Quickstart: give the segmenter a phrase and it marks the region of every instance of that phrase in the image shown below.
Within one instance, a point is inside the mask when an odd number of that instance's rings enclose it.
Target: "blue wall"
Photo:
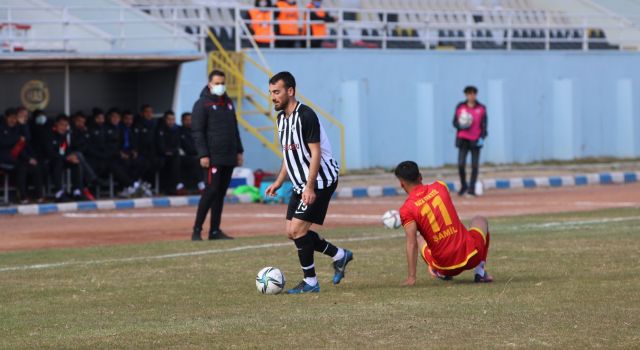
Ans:
[[[451,123],[454,106],[463,99],[462,88],[472,83],[479,88],[479,100],[487,105],[489,116],[489,135],[481,160],[499,163],[535,161],[545,159],[568,159],[595,156],[638,157],[640,153],[640,105],[640,54],[618,52],[587,53],[579,52],[489,52],[483,53],[404,51],[342,51],[324,50],[316,52],[298,51],[264,51],[273,71],[288,70],[295,75],[301,92],[343,122],[347,128],[347,168],[363,168],[377,166],[392,166],[405,159],[415,159],[423,166],[435,166],[455,162],[454,131]],[[279,159],[247,135],[243,135],[247,146],[247,165],[255,168],[278,169]],[[245,69],[247,78],[267,90],[266,76],[247,65]],[[339,151],[338,130],[324,121],[337,155]]]

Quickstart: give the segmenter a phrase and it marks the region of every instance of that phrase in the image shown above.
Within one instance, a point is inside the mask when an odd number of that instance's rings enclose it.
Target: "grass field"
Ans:
[[[95,349],[140,349],[269,348],[287,349],[297,347],[320,348],[543,348],[640,348],[640,208],[569,214],[496,219],[491,221],[492,244],[487,267],[497,281],[489,285],[475,285],[469,272],[450,282],[431,280],[421,264],[418,284],[414,287],[399,287],[406,274],[401,232],[375,228],[322,232],[329,238],[355,252],[355,258],[342,285],[335,287],[329,283],[332,274],[327,257],[315,258],[322,292],[316,295],[286,296],[264,296],[257,293],[254,283],[255,274],[262,266],[279,266],[287,276],[290,287],[301,277],[293,244],[281,237],[246,238],[228,242],[180,242],[11,253],[0,255],[0,349],[90,348]]]

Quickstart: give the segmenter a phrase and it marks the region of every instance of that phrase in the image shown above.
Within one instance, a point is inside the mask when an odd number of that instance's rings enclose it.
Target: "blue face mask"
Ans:
[[[313,1],[313,5],[318,8],[321,7],[321,3],[323,2],[320,1]]]

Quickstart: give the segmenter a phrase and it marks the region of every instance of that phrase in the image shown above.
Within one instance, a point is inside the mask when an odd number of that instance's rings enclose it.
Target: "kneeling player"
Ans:
[[[484,269],[490,240],[487,220],[483,217],[475,217],[471,223],[471,229],[467,230],[460,220],[453,204],[446,184],[439,181],[426,185],[422,185],[422,176],[416,163],[411,161],[406,161],[399,164],[394,171],[408,197],[399,211],[406,235],[406,251],[408,267],[408,276],[404,285],[414,285],[416,281],[416,270],[418,247],[433,276],[441,279],[448,280],[466,270],[474,269],[475,275],[475,282],[492,282],[492,278]]]

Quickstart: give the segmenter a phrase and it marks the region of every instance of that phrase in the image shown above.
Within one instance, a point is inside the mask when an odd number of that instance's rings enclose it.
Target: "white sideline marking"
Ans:
[[[640,217],[620,217],[616,218],[609,218],[586,220],[564,221],[551,222],[532,224],[527,224],[519,226],[525,228],[546,228],[568,226],[578,226],[596,224],[601,224],[614,222],[635,221],[640,220]]]
[[[193,217],[194,213],[64,213],[63,216],[69,218],[79,219],[96,218],[119,218],[123,219],[136,218],[160,218],[165,217],[169,218],[182,217]],[[326,218],[362,220],[380,220],[382,216],[378,215],[343,214],[328,214]],[[284,219],[284,214],[268,213],[249,214],[235,213],[230,213],[228,214],[224,214],[224,217],[245,218],[269,218]]]
[[[0,268],[0,272],[57,268],[69,266],[81,266],[98,265],[112,263],[170,259],[182,257],[196,256],[212,254],[252,250],[291,246],[290,242],[277,243],[241,246],[232,248],[220,249],[215,249],[177,253],[152,256],[142,256],[122,258],[82,261],[70,261],[55,263],[36,264],[30,265],[12,266]],[[331,240],[335,242],[347,242],[368,241],[399,238],[404,236],[404,234],[391,234],[393,235],[375,236],[371,236],[348,238],[337,239]]]

